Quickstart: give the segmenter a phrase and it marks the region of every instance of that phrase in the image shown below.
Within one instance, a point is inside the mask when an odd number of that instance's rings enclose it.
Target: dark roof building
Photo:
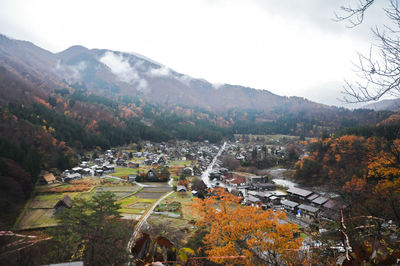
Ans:
[[[295,187],[293,187],[287,190],[288,195],[289,193],[289,198],[292,200],[297,200],[304,201],[314,192],[303,189],[302,189]]]
[[[297,206],[300,205],[296,202],[295,202],[288,200],[283,200],[282,199],[281,204],[286,210],[291,212],[294,213],[297,211]]]
[[[65,208],[71,208],[72,206],[72,199],[67,195],[66,194],[63,198],[58,201],[54,207],[56,213],[62,212]]]
[[[328,201],[329,199],[322,196],[321,196],[317,198],[315,198],[315,199],[311,201],[314,205],[318,206],[322,205]]]

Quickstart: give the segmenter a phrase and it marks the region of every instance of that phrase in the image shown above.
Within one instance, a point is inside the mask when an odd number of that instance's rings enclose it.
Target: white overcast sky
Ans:
[[[242,85],[270,91],[279,95],[305,97],[322,103],[340,105],[336,98],[340,97],[344,79],[353,79],[352,64],[357,58],[357,51],[365,52],[369,50],[372,40],[372,35],[369,28],[377,23],[382,23],[383,13],[381,3],[388,3],[383,0],[368,11],[366,23],[354,29],[347,28],[345,23],[337,23],[332,20],[335,11],[339,11],[340,6],[354,0],[167,0],[124,1],[58,0],[0,0],[0,33],[16,39],[28,40],[43,48],[57,53],[73,45],[79,44],[90,48],[99,48],[138,53],[155,60],[179,72],[184,73],[196,78],[203,78],[213,83],[225,83]]]

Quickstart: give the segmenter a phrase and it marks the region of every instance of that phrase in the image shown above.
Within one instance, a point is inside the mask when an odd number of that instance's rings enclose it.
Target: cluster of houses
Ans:
[[[276,190],[276,185],[269,183],[257,183],[259,184],[254,184],[248,188],[245,198],[245,203],[258,206],[265,208],[271,208],[283,210],[290,215],[295,215],[305,221],[310,222],[320,219],[335,221],[340,219],[340,210],[346,207],[338,198],[333,199],[312,191],[296,187],[289,188],[285,193],[282,191]]]
[[[216,145],[211,144],[207,141],[201,142],[177,141],[157,143],[146,142],[142,147],[142,151],[134,152],[130,152],[126,150],[118,150],[114,149],[105,151],[102,155],[97,155],[95,159],[91,159],[84,156],[79,157],[79,165],[71,169],[66,170],[61,174],[59,179],[63,182],[69,182],[72,180],[80,179],[84,176],[101,176],[114,172],[116,167],[122,167],[139,168],[140,164],[136,161],[131,159],[140,158],[145,158],[141,164],[148,166],[163,165],[167,165],[170,160],[186,160],[191,161],[198,160],[198,165],[191,167],[186,167],[184,171],[186,175],[200,175],[207,167],[220,148]],[[43,174],[40,180],[41,184],[53,184],[56,180],[53,174]]]
[[[236,194],[244,198],[243,204],[258,206],[264,208],[271,208],[283,210],[289,214],[297,217],[309,222],[313,221],[317,219],[336,220],[340,219],[340,210],[345,208],[346,206],[336,198],[332,199],[328,197],[312,191],[296,187],[289,188],[286,192],[277,189],[276,184],[269,182],[269,176],[249,175],[245,176],[230,172],[226,169],[221,167],[216,167],[210,174],[210,178],[216,186],[220,185],[227,188],[232,193]]]
[[[293,213],[300,217],[303,217],[307,219],[312,220],[319,218],[330,220],[339,220],[340,216],[340,210],[345,209],[346,205],[338,200],[332,199],[329,198],[309,190],[294,187],[287,190],[288,195],[287,199],[281,201],[282,207],[289,212]]]

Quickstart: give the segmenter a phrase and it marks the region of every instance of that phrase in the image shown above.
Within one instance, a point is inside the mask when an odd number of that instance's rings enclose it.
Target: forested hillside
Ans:
[[[351,110],[318,104],[299,97],[283,97],[264,91],[226,84],[218,88],[203,80],[197,80],[171,70],[159,64],[134,55],[97,49],[90,50],[81,46],[74,46],[59,54],[55,54],[40,48],[29,42],[13,40],[0,35],[0,155],[11,169],[24,169],[31,185],[35,183],[40,170],[55,168],[62,170],[73,166],[77,163],[76,156],[94,148],[101,149],[147,140],[159,142],[180,139],[195,141],[207,140],[214,143],[230,138],[235,134],[288,134],[306,137],[319,136],[338,129],[362,125],[373,126],[380,122],[390,120],[393,113],[385,111],[377,112],[370,110]],[[110,57],[129,68],[123,74],[114,72],[107,63]],[[8,188],[4,180],[17,180],[9,171],[2,171],[4,188]],[[29,194],[29,189],[20,195],[21,200]],[[140,87],[140,80],[147,85],[145,89]],[[7,203],[2,204],[6,209]]]

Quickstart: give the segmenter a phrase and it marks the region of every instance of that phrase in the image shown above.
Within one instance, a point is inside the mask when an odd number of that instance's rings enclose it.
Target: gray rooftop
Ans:
[[[257,198],[251,195],[250,194],[247,198],[248,201],[253,202],[259,202],[261,201]]]
[[[295,207],[299,205],[297,202],[295,202],[288,200],[283,200],[282,199],[281,204],[284,205],[291,207]]]
[[[299,196],[306,197],[312,194],[314,192],[310,191],[303,189],[302,189],[295,187],[293,187],[287,190],[288,193],[291,193]]]
[[[298,206],[298,208],[304,210],[314,213],[318,211],[319,209],[315,207],[308,205],[302,204]]]
[[[329,199],[322,196],[321,196],[317,198],[313,200],[312,199],[312,203],[314,203],[320,205],[321,205],[328,201]]]
[[[306,198],[311,201],[319,197],[321,195],[317,194],[315,194],[315,193],[311,195]]]

